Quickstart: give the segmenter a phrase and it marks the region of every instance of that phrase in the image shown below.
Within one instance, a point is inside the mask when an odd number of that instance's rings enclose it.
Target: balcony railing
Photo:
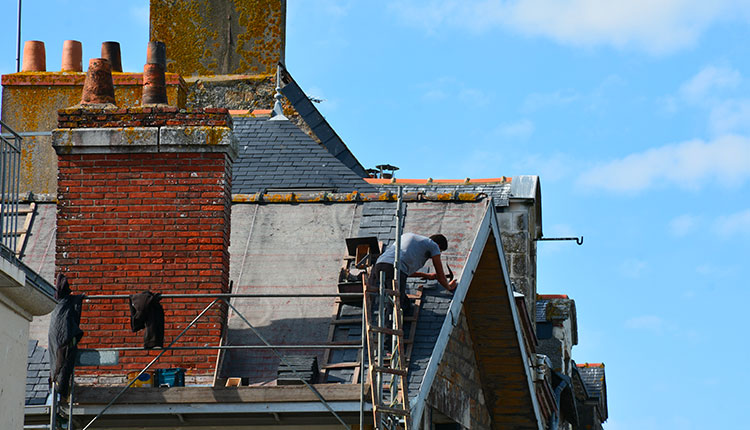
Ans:
[[[16,253],[17,249],[18,233],[18,209],[22,137],[0,120],[0,225],[2,229],[2,245]]]

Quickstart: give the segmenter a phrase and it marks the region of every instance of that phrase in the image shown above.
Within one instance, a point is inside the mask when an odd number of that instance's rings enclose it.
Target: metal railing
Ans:
[[[2,245],[15,252],[17,251],[17,239],[18,210],[21,152],[22,137],[0,120],[0,131],[10,132],[6,134],[0,133],[0,224],[2,228]]]
[[[271,350],[281,363],[285,365],[317,398],[345,429],[351,430],[351,428],[314,386],[309,383],[287,360],[286,355],[280,350],[305,349],[357,349],[362,350],[365,346],[365,339],[363,335],[360,344],[344,345],[316,344],[292,345],[272,345],[248,320],[232,303],[230,299],[247,298],[275,298],[324,297],[355,298],[364,296],[358,293],[332,293],[304,294],[292,293],[240,294],[230,293],[208,294],[167,294],[161,294],[162,299],[187,298],[198,298],[213,299],[166,347],[153,349],[160,352],[135,377],[112,398],[104,408],[100,411],[84,426],[82,430],[88,430],[126,391],[168,351],[181,350],[201,350],[206,349],[219,350],[242,349],[260,349]],[[227,345],[178,347],[174,346],[184,334],[200,320],[213,306],[220,302],[224,302],[245,324],[264,345],[243,345],[231,346]],[[58,409],[57,394],[53,384],[52,393],[52,406],[50,410],[50,425],[41,428],[58,429]],[[130,294],[114,294],[112,295],[84,295],[84,299],[88,301],[95,300],[130,299]],[[68,430],[73,430],[73,418],[74,391],[71,386],[68,402]],[[130,351],[147,350],[140,347],[107,347],[90,349],[96,351]],[[364,408],[364,397],[361,391],[360,402],[360,424],[363,420]],[[72,386],[75,378],[70,378]]]

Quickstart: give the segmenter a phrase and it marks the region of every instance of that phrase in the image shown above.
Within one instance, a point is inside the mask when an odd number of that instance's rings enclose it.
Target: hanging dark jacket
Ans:
[[[145,328],[144,335],[144,348],[150,349],[156,347],[163,347],[164,339],[164,311],[162,305],[160,304],[161,294],[148,291],[144,291],[130,296],[131,326],[133,333]]]
[[[48,342],[50,361],[50,383],[56,383],[58,391],[64,399],[69,392],[72,374],[78,349],[77,344],[81,339],[84,333],[80,328],[80,323],[83,295],[72,295],[65,275],[59,274],[56,283],[56,296],[59,300],[51,315],[48,337]]]

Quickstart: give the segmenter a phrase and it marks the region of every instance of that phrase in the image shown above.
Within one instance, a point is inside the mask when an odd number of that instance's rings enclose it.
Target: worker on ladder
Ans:
[[[441,234],[437,234],[427,237],[411,233],[406,233],[401,236],[399,269],[400,277],[400,296],[401,308],[404,313],[408,313],[411,305],[406,294],[406,277],[416,277],[427,280],[436,280],[448,291],[454,291],[458,282],[454,279],[450,281],[446,278],[440,256],[441,252],[447,250],[448,244],[446,237]],[[377,288],[379,284],[380,272],[384,273],[386,285],[393,281],[394,277],[395,244],[391,244],[377,260],[368,278],[367,285],[372,288]],[[431,258],[436,273],[428,273],[418,272]]]

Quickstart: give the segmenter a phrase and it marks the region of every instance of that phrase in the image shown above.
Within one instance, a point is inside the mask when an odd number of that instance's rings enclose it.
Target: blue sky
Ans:
[[[745,325],[744,304],[748,302],[750,218],[750,67],[746,41],[750,40],[750,5],[743,1],[655,0],[567,0],[362,2],[338,0],[295,0],[288,5],[287,68],[309,94],[326,100],[318,107],[366,167],[388,162],[400,167],[400,178],[473,178],[536,174],[542,177],[544,236],[585,236],[583,247],[570,243],[539,243],[539,293],[567,293],[577,302],[580,344],[573,349],[575,360],[606,363],[610,418],[605,427],[610,430],[736,428],[744,422],[750,373],[744,361],[750,351],[737,330]],[[102,40],[121,41],[126,71],[142,71],[148,34],[148,1],[122,1],[108,9],[89,1],[26,1],[22,40],[41,39],[47,43],[49,71],[58,69],[62,40],[75,38],[84,42],[84,59],[96,57]],[[15,0],[1,0],[0,73],[15,70]]]

